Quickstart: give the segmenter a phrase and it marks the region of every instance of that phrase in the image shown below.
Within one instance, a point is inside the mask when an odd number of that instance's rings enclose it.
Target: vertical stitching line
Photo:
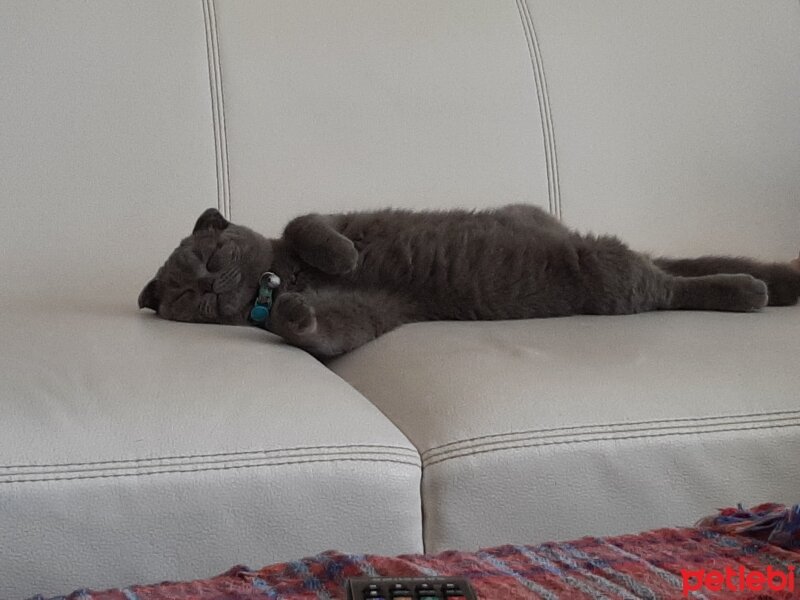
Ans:
[[[552,183],[550,154],[548,149],[547,132],[541,87],[536,66],[536,60],[533,47],[529,25],[525,16],[523,5],[524,0],[516,0],[517,7],[521,18],[526,41],[528,48],[534,76],[534,80],[543,135],[543,139],[546,167],[548,192],[549,210],[551,214],[555,214],[554,199],[554,193]]]
[[[548,128],[551,151],[552,165],[552,170],[554,177],[555,208],[557,217],[562,219],[562,207],[560,191],[560,180],[557,157],[556,137],[554,133],[554,128],[549,98],[549,94],[543,60],[541,50],[532,17],[526,0],[522,0],[526,15],[530,24],[531,33],[541,78],[546,116],[546,120]]]
[[[232,212],[230,188],[230,177],[228,155],[227,131],[226,124],[224,102],[224,90],[219,45],[219,33],[217,25],[216,5],[214,0],[209,0],[214,46],[214,55],[217,80],[217,86],[221,139],[222,160],[223,170],[223,194],[224,208],[223,215],[228,219],[232,219]]]
[[[549,206],[550,212],[561,220],[562,210],[560,194],[560,180],[558,172],[557,157],[554,131],[548,93],[540,47],[538,41],[532,19],[527,5],[526,0],[516,0],[517,6],[521,19],[529,51],[535,82],[542,126],[543,137],[548,184]]]
[[[230,195],[226,129],[224,115],[221,70],[219,58],[219,52],[218,37],[216,25],[216,14],[214,0],[203,0],[203,9],[206,31],[206,36],[209,70],[209,77],[215,144],[217,180],[218,208],[225,218],[230,219]]]
[[[213,56],[209,7],[208,0],[202,0],[203,13],[204,19],[206,38],[209,75],[209,85],[211,101],[211,105],[212,121],[214,133],[215,159],[218,202],[218,210],[223,211],[222,192],[221,161],[219,126],[217,115],[217,109],[213,60]]]

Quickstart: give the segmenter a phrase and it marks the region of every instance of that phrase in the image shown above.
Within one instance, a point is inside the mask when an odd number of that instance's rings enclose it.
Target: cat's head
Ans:
[[[261,273],[269,269],[273,257],[272,244],[268,239],[245,227],[230,223],[214,208],[205,211],[198,219],[191,235],[184,239],[141,292],[138,301],[139,308],[151,308],[162,318],[179,321],[233,324],[246,324],[249,311],[258,292],[258,284]]]

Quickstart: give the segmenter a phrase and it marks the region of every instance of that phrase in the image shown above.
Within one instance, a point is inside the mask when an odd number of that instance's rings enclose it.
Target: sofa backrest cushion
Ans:
[[[191,232],[192,216],[217,203],[214,140],[212,131],[206,40],[202,7],[199,2],[123,1],[33,3],[26,0],[11,0],[0,3],[0,168],[4,210],[0,225],[0,255],[2,259],[3,296],[93,297],[108,294],[128,298],[134,308],[139,289],[181,237]]]
[[[580,229],[619,234],[637,249],[669,254],[738,253],[773,258],[794,256],[800,238],[800,5],[792,0],[643,3],[633,0],[599,4],[588,0],[438,1],[204,0],[200,2],[65,1],[44,6],[13,0],[0,3],[0,167],[6,210],[0,226],[3,296],[58,293],[85,298],[113,294],[131,301],[204,208],[217,205],[228,217],[274,236],[294,214],[391,206],[414,208],[480,207],[521,201],[542,205]]]

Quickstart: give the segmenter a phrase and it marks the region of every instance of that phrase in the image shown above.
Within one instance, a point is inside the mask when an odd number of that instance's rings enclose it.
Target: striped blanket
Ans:
[[[475,552],[448,551],[437,555],[411,555],[391,557],[326,552],[310,558],[264,567],[256,571],[239,565],[214,578],[191,582],[166,583],[103,591],[79,590],[64,598],[71,600],[216,600],[220,599],[329,600],[344,598],[344,582],[347,577],[449,575],[469,578],[479,598],[486,600],[540,599],[555,600],[667,598],[723,599],[746,598],[800,598],[800,582],[795,586],[794,571],[800,564],[800,556],[796,525],[800,510],[771,504],[749,510],[728,509],[700,522],[696,528],[662,529],[635,535],[600,538],[588,537],[576,541],[535,545],[507,545]],[[775,531],[781,532],[781,547],[767,540]]]

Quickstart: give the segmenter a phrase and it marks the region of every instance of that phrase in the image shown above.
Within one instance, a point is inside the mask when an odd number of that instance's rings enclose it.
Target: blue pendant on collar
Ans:
[[[279,287],[281,281],[279,276],[272,272],[266,272],[261,275],[259,282],[259,291],[253,307],[250,312],[249,316],[251,321],[258,326],[265,326],[269,318],[271,312],[273,301],[273,291]]]

